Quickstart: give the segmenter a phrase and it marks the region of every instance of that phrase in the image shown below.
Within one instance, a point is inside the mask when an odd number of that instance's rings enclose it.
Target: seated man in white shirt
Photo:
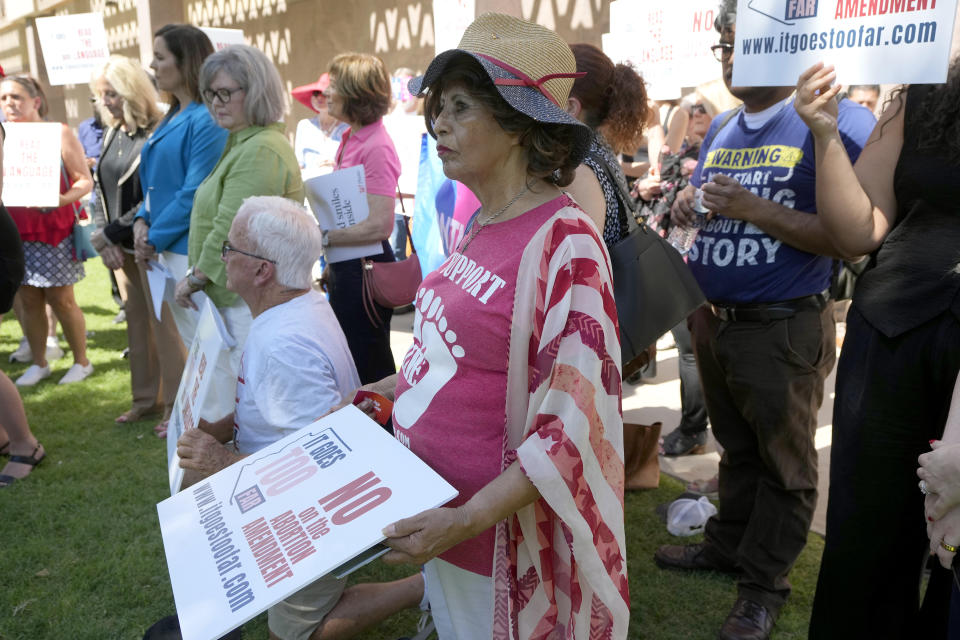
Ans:
[[[236,214],[221,255],[226,264],[227,286],[248,304],[253,318],[238,374],[235,413],[215,423],[201,423],[200,429],[187,430],[178,442],[178,451],[185,474],[184,485],[201,480],[299,429],[346,401],[361,384],[341,327],[325,297],[311,288],[311,270],[322,250],[322,236],[314,220],[300,205],[281,197],[265,196],[247,198]],[[271,639],[288,640],[347,638],[405,608],[418,606],[424,593],[420,574],[393,583],[357,585],[344,592],[345,580],[325,576],[269,609],[268,618]]]

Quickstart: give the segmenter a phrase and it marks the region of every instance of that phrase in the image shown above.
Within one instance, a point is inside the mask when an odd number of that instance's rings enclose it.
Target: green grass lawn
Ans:
[[[31,428],[47,449],[47,458],[29,479],[0,492],[0,640],[91,639],[137,639],[158,618],[175,613],[155,505],[167,496],[165,444],[151,433],[155,419],[117,426],[112,419],[129,408],[129,369],[120,354],[126,343],[125,326],[110,323],[117,310],[111,298],[107,274],[99,260],[87,263],[88,277],[77,286],[77,298],[85,312],[89,333],[89,357],[97,369],[87,381],[63,387],[55,384],[72,362],[69,355],[53,364],[53,377],[22,393]],[[671,639],[712,639],[737,595],[733,580],[718,574],[682,574],[657,570],[651,556],[658,545],[677,541],[653,513],[656,505],[674,498],[683,488],[665,476],[659,490],[631,493],[626,500],[628,560],[632,605],[630,638]],[[820,537],[813,535],[792,574],[794,592],[779,621],[773,638],[805,638],[822,545]],[[0,327],[0,367],[14,380],[28,365],[8,364],[8,355],[16,348],[21,332],[11,314]],[[364,637],[392,639],[414,633],[418,613],[410,612],[390,620]],[[413,572],[409,567],[388,567],[376,561],[354,574],[354,581],[376,581],[400,578]],[[246,638],[266,639],[265,615],[244,626]]]

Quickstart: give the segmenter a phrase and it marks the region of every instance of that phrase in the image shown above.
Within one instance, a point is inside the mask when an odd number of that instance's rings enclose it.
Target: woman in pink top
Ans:
[[[388,241],[394,225],[394,209],[400,171],[400,161],[382,120],[390,108],[392,96],[389,76],[381,60],[369,54],[347,53],[335,57],[329,70],[330,85],[324,90],[329,115],[350,125],[342,137],[335,161],[335,170],[364,165],[369,214],[366,219],[350,227],[323,231],[323,247],[379,243],[383,251],[366,257],[377,262],[394,260],[394,255]],[[380,379],[396,371],[390,344],[390,322],[393,310],[374,303],[378,318],[371,318],[364,310],[362,294],[362,267],[360,258],[328,264],[327,282],[330,303],[344,331],[362,383],[366,384]]]
[[[591,145],[591,130],[564,111],[577,67],[572,52],[560,37],[546,28],[505,15],[484,14],[468,28],[458,49],[441,53],[409,88],[416,96],[428,89],[425,115],[446,175],[467,185],[482,204],[458,249],[435,271],[426,276],[415,300],[414,342],[397,374],[367,388],[395,399],[393,418],[396,437],[458,489],[459,497],[445,506],[396,522],[383,530],[391,550],[386,561],[424,563],[426,589],[440,638],[625,638],[630,615],[625,561],[620,352],[609,262],[601,237],[587,215],[562,191]]]

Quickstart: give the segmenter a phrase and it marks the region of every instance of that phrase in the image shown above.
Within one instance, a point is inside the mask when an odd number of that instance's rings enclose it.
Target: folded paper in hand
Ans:
[[[309,179],[305,183],[307,198],[313,212],[323,230],[345,229],[361,222],[367,218],[369,214],[363,164]],[[368,244],[326,247],[324,252],[327,262],[333,263],[378,254],[382,251],[380,243],[373,242]]]

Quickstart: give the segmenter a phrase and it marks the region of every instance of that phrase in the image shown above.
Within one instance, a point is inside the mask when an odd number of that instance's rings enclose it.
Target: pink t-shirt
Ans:
[[[357,130],[349,129],[344,133],[337,151],[335,169],[341,169],[363,164],[366,182],[366,189],[369,194],[391,197],[396,197],[398,181],[401,171],[400,161],[392,141],[381,119]]]
[[[454,252],[438,269],[427,275],[417,293],[413,344],[405,356],[399,372],[393,416],[396,437],[457,489],[460,495],[448,506],[460,506],[500,474],[506,423],[506,392],[510,332],[520,258],[534,233],[568,201],[564,195],[509,221],[491,224],[480,231],[463,253]],[[441,558],[461,568],[486,576],[492,575],[495,529],[491,528],[441,554]]]

